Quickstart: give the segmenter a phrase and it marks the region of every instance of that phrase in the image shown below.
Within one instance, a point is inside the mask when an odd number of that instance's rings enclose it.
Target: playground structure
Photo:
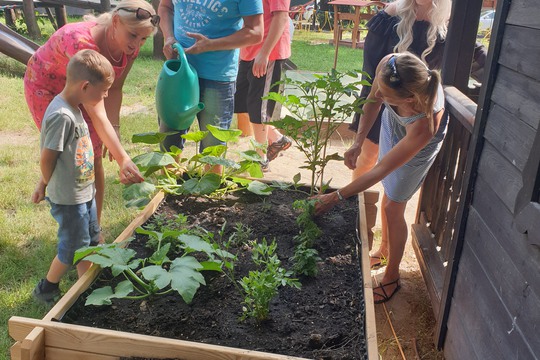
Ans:
[[[78,8],[94,10],[100,12],[106,12],[115,6],[118,1],[114,0],[45,0],[43,1],[39,0],[35,1],[29,0],[0,0],[0,8],[4,9],[7,27],[12,27],[14,23],[14,9],[22,9],[29,36],[34,39],[41,36],[40,30],[38,26],[35,12],[37,8],[44,8],[54,27],[57,29],[67,23],[67,16],[65,6],[77,7]],[[53,16],[51,9],[54,10],[55,16]]]
[[[2,24],[0,24],[0,51],[6,55],[24,64],[26,64],[35,51],[39,46],[39,45],[29,40]]]

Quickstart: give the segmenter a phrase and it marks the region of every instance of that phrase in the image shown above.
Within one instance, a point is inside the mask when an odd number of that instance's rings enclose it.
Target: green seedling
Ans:
[[[264,238],[261,243],[254,243],[253,247],[252,260],[260,269],[251,271],[248,276],[241,279],[240,283],[244,291],[243,310],[242,320],[252,318],[259,323],[269,318],[269,306],[270,302],[277,294],[280,286],[291,286],[299,289],[302,285],[295,279],[291,278],[292,273],[281,267],[281,262],[275,253],[277,245],[274,240],[269,246]]]

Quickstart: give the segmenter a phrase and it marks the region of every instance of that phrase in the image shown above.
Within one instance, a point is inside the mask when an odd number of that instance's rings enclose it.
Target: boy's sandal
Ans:
[[[379,300],[375,300],[374,302],[375,304],[379,304],[384,303],[390,300],[394,295],[401,287],[399,281],[401,280],[398,278],[397,280],[390,282],[386,284],[382,284],[378,286],[373,289],[373,294],[378,296],[382,298]],[[397,284],[396,288],[389,294],[386,293],[385,287],[393,284]],[[378,292],[379,289],[382,292]]]

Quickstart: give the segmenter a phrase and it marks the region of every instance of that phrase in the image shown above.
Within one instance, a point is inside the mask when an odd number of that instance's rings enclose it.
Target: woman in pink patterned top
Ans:
[[[112,63],[115,73],[115,79],[106,99],[95,106],[82,108],[83,114],[89,128],[95,156],[96,198],[99,220],[103,206],[105,180],[102,158],[106,153],[102,150],[104,142],[112,157],[118,162],[120,169],[120,181],[127,184],[141,182],[143,179],[137,168],[120,144],[119,137],[119,117],[122,99],[122,87],[134,61],[146,39],[157,31],[159,19],[151,5],[143,0],[122,0],[112,12],[102,14],[98,17],[86,16],[84,22],[68,24],[56,31],[44,45],[40,47],[28,62],[24,82],[25,97],[37,127],[41,130],[41,124],[45,110],[54,97],[62,91],[66,81],[66,66],[72,56],[80,50],[93,49],[105,56]],[[36,192],[45,192],[45,185],[41,180]]]

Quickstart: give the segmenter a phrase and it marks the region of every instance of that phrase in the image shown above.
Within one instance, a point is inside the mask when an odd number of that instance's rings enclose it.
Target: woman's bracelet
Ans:
[[[336,194],[337,194],[339,200],[342,201],[344,200],[344,198],[341,194],[339,190],[340,189],[336,190]]]

